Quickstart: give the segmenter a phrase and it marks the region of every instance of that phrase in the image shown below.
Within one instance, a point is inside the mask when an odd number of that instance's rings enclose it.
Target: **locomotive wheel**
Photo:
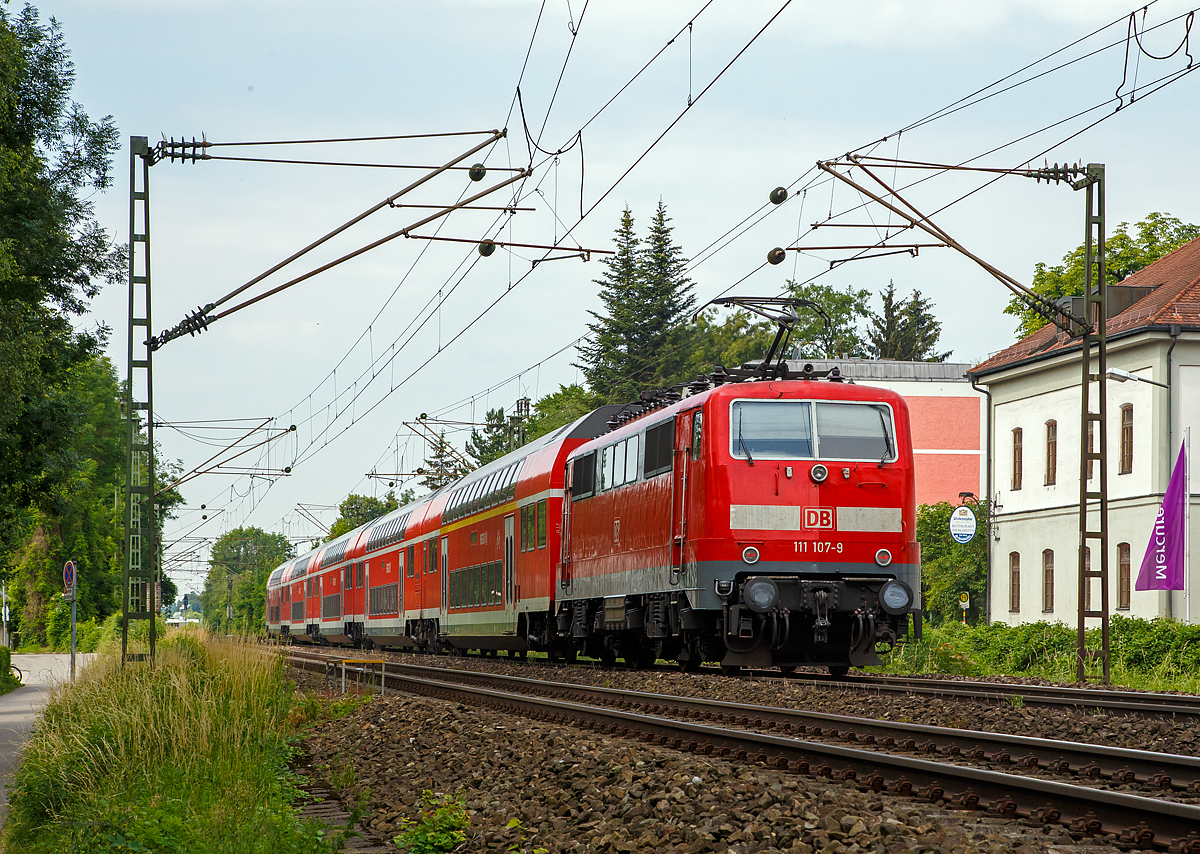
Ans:
[[[741,670],[741,665],[726,665],[722,664],[720,667],[722,675],[727,676],[736,676],[740,674]]]
[[[599,653],[599,659],[603,667],[608,668],[615,667],[617,655],[611,649],[605,648]]]
[[[828,669],[832,678],[836,679],[840,679],[844,677],[848,674],[850,667],[847,665],[830,665]]]
[[[694,653],[688,660],[679,660],[677,663],[678,667],[681,672],[696,672],[700,669],[701,661]]]
[[[797,667],[794,665],[780,665],[778,669],[779,669],[781,673],[790,675],[796,672]]]

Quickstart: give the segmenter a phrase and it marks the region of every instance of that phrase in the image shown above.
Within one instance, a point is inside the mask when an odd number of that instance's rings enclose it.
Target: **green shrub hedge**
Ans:
[[[925,630],[923,641],[903,644],[888,660],[884,670],[897,673],[937,673],[974,676],[991,675],[1035,676],[1059,680],[1074,680],[1076,669],[1076,628],[1057,622],[1037,622],[1014,625],[1001,623],[973,626],[950,623]],[[1110,650],[1113,681],[1138,687],[1187,690],[1200,690],[1200,627],[1165,618],[1147,619],[1115,615],[1110,619]],[[1088,647],[1100,647],[1100,628],[1088,629]]]

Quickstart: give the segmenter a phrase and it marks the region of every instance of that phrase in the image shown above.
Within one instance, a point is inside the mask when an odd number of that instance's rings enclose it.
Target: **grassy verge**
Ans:
[[[1014,626],[998,623],[987,626],[963,626],[955,622],[925,629],[923,641],[902,645],[888,659],[884,668],[868,668],[873,671],[901,674],[921,673],[975,676],[1002,675],[1043,678],[1065,682],[1074,681],[1076,670],[1076,629],[1061,623],[1036,622]],[[1113,615],[1110,625],[1111,676],[1114,684],[1145,690],[1200,692],[1200,627],[1162,618],[1150,620]],[[1089,630],[1088,646],[1100,647],[1099,629]]]
[[[317,822],[301,822],[291,805],[297,794],[287,763],[293,752],[295,697],[278,661],[252,646],[206,640],[194,632],[180,632],[160,643],[155,669],[139,663],[121,667],[119,656],[103,655],[85,670],[74,685],[63,688],[52,698],[26,747],[9,794],[9,816],[0,838],[2,850],[54,854],[70,851],[173,852],[236,854],[243,852],[326,852],[335,849]]]

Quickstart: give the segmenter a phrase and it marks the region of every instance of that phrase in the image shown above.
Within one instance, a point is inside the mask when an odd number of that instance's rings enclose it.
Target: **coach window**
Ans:
[[[545,548],[547,541],[547,499],[542,499],[537,502],[536,521],[536,525],[537,549]]]
[[[1120,407],[1121,421],[1120,448],[1120,474],[1127,474],[1132,472],[1133,456],[1133,409],[1132,404],[1125,404]]]
[[[1047,549],[1042,552],[1043,585],[1043,613],[1053,612],[1054,604],[1054,551]]]
[[[1118,543],[1118,609],[1127,611],[1130,607],[1131,575],[1130,543]]]
[[[1012,552],[1009,556],[1010,584],[1010,613],[1016,613],[1020,611],[1020,556],[1018,552]]]
[[[603,449],[602,455],[601,482],[601,490],[606,490],[611,489],[613,485],[615,449],[612,445]]]
[[[691,448],[691,456],[693,461],[699,460],[702,434],[702,421],[703,417],[701,411],[697,411],[693,417],[692,425]]]
[[[1056,485],[1057,440],[1057,422],[1049,419],[1046,423],[1046,458],[1045,485]]]
[[[1023,432],[1022,428],[1014,428],[1012,431],[1012,477],[1011,488],[1013,491],[1020,490],[1022,485],[1023,443]]]

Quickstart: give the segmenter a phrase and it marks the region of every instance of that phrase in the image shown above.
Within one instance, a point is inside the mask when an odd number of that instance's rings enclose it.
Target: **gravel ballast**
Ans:
[[[1109,852],[1134,850],[1111,839],[1074,839],[1064,828],[1035,826],[920,801],[859,791],[852,784],[808,777],[756,765],[691,754],[573,727],[538,722],[489,709],[425,698],[390,695],[368,701],[340,720],[325,723],[305,742],[312,768],[338,771],[347,800],[369,791],[370,815],[366,827],[385,840],[398,834],[402,818],[418,818],[422,790],[462,795],[472,819],[469,840],[455,851],[517,850],[624,852],[877,852],[891,854],[954,851],[1007,852]],[[745,693],[776,690],[775,684],[669,674],[537,667],[545,679],[582,682],[586,673],[600,684],[682,694],[681,686],[698,685],[742,702],[765,702]],[[489,660],[466,662],[473,669],[503,670],[508,663]],[[514,675],[531,675],[531,667],[514,666]],[[813,695],[832,697],[834,692],[808,689]],[[1015,715],[1027,710],[997,709]]]
[[[857,690],[842,690],[790,679],[743,679],[704,674],[557,666],[505,661],[501,658],[451,658],[436,656],[399,656],[398,662],[438,667],[452,667],[550,681],[594,685],[629,690],[782,707],[963,729],[969,729],[1200,756],[1200,726],[1194,722],[1180,724],[1161,718],[1111,714],[1095,710],[1019,706],[1019,702],[999,704],[898,694],[878,694]]]

